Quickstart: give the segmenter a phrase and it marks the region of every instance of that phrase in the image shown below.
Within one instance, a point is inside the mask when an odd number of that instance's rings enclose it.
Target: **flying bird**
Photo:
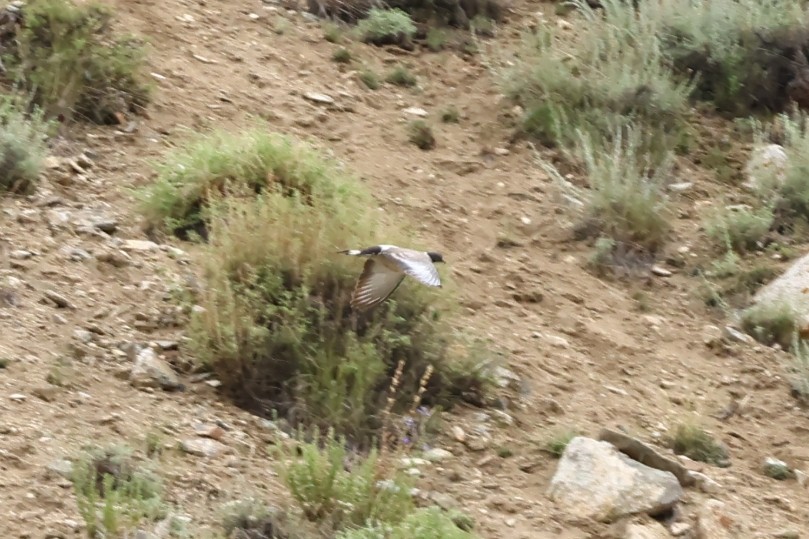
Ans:
[[[408,274],[427,286],[442,287],[435,263],[445,263],[442,254],[435,252],[425,252],[389,245],[377,245],[360,250],[354,249],[342,250],[337,252],[353,256],[367,256],[363,270],[357,281],[351,300],[352,308],[359,311],[367,310],[383,302],[395,291]]]

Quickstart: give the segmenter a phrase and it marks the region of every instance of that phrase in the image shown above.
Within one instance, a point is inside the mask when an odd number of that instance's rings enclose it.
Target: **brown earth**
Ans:
[[[75,156],[86,150],[96,164],[83,173],[52,167],[38,193],[29,199],[2,198],[3,279],[10,279],[0,310],[0,355],[12,361],[0,374],[0,530],[2,537],[78,537],[81,521],[69,483],[46,468],[85,445],[121,441],[143,448],[147,433],[159,431],[168,444],[192,436],[194,423],[219,421],[226,426],[227,454],[209,459],[169,450],[160,458],[169,500],[189,517],[193,537],[215,537],[221,505],[252,494],[278,504],[286,498],[264,448],[271,434],[261,421],[234,407],[207,385],[186,380],[187,391],[137,390],[124,379],[130,363],[118,344],[182,338],[182,327],[171,327],[174,308],[167,291],[195,273],[193,246],[173,241],[186,255],[163,249],[120,253],[119,238],[144,240],[131,189],[146,185],[154,175],[150,165],[191,131],[247,126],[255,116],[267,119],[274,129],[317,141],[359,174],[375,194],[381,210],[418,226],[419,242],[444,252],[463,306],[461,322],[491,339],[507,367],[525,379],[507,402],[513,425],[487,424],[494,438],[476,452],[450,438],[450,426],[460,425],[472,437],[482,411],[463,408],[443,418],[447,435],[438,442],[456,456],[426,470],[420,487],[449,495],[476,520],[482,538],[605,537],[607,526],[570,519],[544,496],[556,462],[539,448],[559,428],[575,428],[594,436],[601,427],[623,427],[645,440],[655,440],[680,419],[695,415],[730,448],[731,468],[698,467],[722,486],[716,496],[749,528],[745,537],[768,537],[785,528],[809,533],[809,493],[794,481],[774,481],[761,473],[763,458],[774,455],[802,469],[809,467],[809,419],[791,397],[784,373],[786,354],[744,342],[709,348],[704,339],[726,321],[706,307],[696,291],[702,281],[688,270],[705,261],[702,255],[685,254],[686,265],[669,277],[651,276],[625,281],[598,278],[584,267],[591,248],[570,241],[570,219],[525,142],[511,145],[499,109],[497,80],[478,56],[465,58],[451,51],[409,53],[350,43],[354,56],[380,73],[402,61],[420,78],[418,91],[383,85],[377,92],[364,88],[353,68],[330,61],[336,45],[324,41],[319,23],[298,12],[258,1],[117,0],[120,29],[148,36],[152,45],[149,70],[159,75],[155,102],[132,133],[109,128],[74,129],[57,149],[58,155]],[[683,245],[705,254],[697,209],[727,189],[708,172],[682,164],[679,181],[695,181],[695,188],[675,198],[680,217],[670,254]],[[490,44],[499,55],[516,48],[520,31],[542,11],[553,25],[552,9],[544,3],[518,1]],[[416,106],[428,110],[438,138],[435,150],[423,152],[407,142],[405,108]],[[744,412],[722,421],[715,417],[735,395],[750,397]],[[81,223],[84,215],[118,221],[112,238]],[[681,507],[686,521],[709,495],[690,488]],[[439,111],[450,104],[462,111],[459,124],[440,124]],[[304,92],[321,92],[334,98],[337,107],[308,102]],[[41,301],[48,289],[63,295],[71,305],[63,308]],[[55,367],[64,355],[85,356],[68,367]],[[64,378],[62,388],[45,381],[50,375]],[[101,253],[112,253],[121,264],[106,263]],[[513,240],[513,247],[497,246],[503,236]],[[540,302],[525,302],[525,295],[542,296]],[[717,120],[707,120],[706,129],[717,129]]]

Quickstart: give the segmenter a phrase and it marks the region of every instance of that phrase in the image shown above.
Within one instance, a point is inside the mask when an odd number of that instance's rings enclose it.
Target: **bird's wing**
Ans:
[[[422,252],[402,249],[394,249],[381,254],[402,270],[406,274],[416,279],[426,285],[436,287],[441,287],[441,280],[437,269],[428,255]]]
[[[375,258],[369,258],[364,265],[363,271],[358,279],[352,296],[351,307],[357,310],[367,310],[386,300],[397,288],[405,277],[405,273],[388,267],[384,264],[380,264]]]

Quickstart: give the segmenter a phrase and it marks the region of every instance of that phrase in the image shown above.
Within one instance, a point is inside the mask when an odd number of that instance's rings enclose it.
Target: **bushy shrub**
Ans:
[[[0,95],[0,191],[28,194],[32,191],[43,168],[44,160],[47,155],[47,147],[46,143],[50,126],[48,122],[44,120],[40,111],[36,109],[30,114],[26,114],[24,103],[12,94]]]
[[[442,291],[406,281],[391,299],[367,314],[350,312],[349,299],[363,261],[335,253],[339,249],[404,239],[400,232],[385,228],[362,184],[310,147],[282,136],[256,129],[241,136],[219,133],[198,139],[169,157],[162,167],[156,185],[144,195],[144,209],[150,222],[177,232],[194,228],[202,232],[209,242],[203,247],[204,288],[191,323],[191,349],[198,362],[211,368],[240,404],[260,412],[281,411],[292,423],[330,426],[356,440],[365,438],[379,428],[379,415],[388,377],[401,359],[406,365],[398,402],[408,402],[428,366],[435,368],[424,396],[426,405],[448,405],[458,397],[480,399],[488,381],[471,361],[476,360],[444,319],[442,311],[453,304],[446,296],[448,278]]]
[[[41,106],[49,116],[76,117],[98,123],[119,123],[122,114],[139,111],[149,102],[150,89],[142,77],[145,53],[142,45],[134,37],[114,38],[111,34],[112,13],[109,7],[101,3],[74,4],[69,0],[29,0],[22,9],[22,24],[19,31],[6,43],[8,54],[6,64],[11,78],[20,82],[33,93],[35,103]]]
[[[362,41],[377,45],[396,44],[404,46],[411,46],[411,40],[416,31],[416,27],[409,15],[400,9],[386,9],[372,8],[369,12],[367,17],[359,21],[356,28],[357,33]]]

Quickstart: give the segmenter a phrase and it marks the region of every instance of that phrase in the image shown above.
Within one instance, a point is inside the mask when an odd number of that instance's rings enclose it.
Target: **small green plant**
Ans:
[[[578,190],[570,184],[553,164],[540,159],[539,164],[563,189],[570,192],[575,199],[582,201],[582,219],[576,231],[580,239],[598,237],[599,264],[619,266],[630,266],[653,258],[665,243],[670,228],[667,211],[667,200],[663,189],[669,180],[670,162],[668,158],[658,165],[651,163],[648,155],[643,153],[641,147],[643,135],[639,128],[618,128],[605,148],[593,144],[593,138],[579,131],[579,142],[575,153],[582,156],[590,187],[589,192]]]
[[[343,38],[343,30],[341,26],[331,21],[327,21],[322,24],[323,35],[325,40],[331,43],[335,43],[336,44],[341,42]]]
[[[693,460],[704,462],[720,466],[727,466],[729,457],[726,448],[700,426],[689,422],[678,423],[674,429],[671,442],[671,447],[675,454],[683,455]]]
[[[764,302],[751,306],[741,313],[741,328],[762,343],[769,345],[778,344],[787,349],[792,345],[795,333],[799,330],[796,311],[788,301],[776,301],[772,302]]]
[[[435,148],[436,142],[431,126],[422,120],[413,120],[408,126],[408,140],[420,149],[425,150],[429,150]]]
[[[158,477],[150,471],[136,463],[128,449],[116,446],[104,449],[94,448],[90,449],[72,464],[72,479],[79,509],[87,528],[88,537],[93,538],[101,534],[107,537],[116,537],[135,530],[141,524],[167,516],[167,509],[161,498],[161,485]]]
[[[6,62],[11,78],[21,81],[26,88],[33,92],[34,102],[42,107],[47,116],[77,117],[101,124],[119,123],[121,114],[139,111],[149,103],[150,89],[143,76],[145,50],[142,44],[132,37],[111,38],[112,11],[105,5],[96,2],[75,4],[68,0],[32,0],[23,7],[24,24],[16,34],[13,47],[8,52]]]
[[[405,12],[398,8],[388,9],[372,8],[369,12],[367,17],[357,23],[356,30],[359,37],[363,42],[380,45],[394,44],[404,46],[409,46],[412,38],[416,31],[416,27],[409,15]]]
[[[346,440],[335,435],[334,430],[329,430],[323,437],[315,430],[314,442],[298,444],[297,451],[288,449],[279,455],[283,460],[279,467],[279,473],[308,520],[315,522],[327,521],[331,529],[338,530],[348,527],[379,523],[394,524],[399,522],[413,510],[410,481],[404,475],[393,472],[380,476],[382,470],[379,453],[374,449],[366,456],[350,455],[346,448]]]
[[[792,394],[799,400],[805,403],[809,403],[809,344],[804,340],[799,339],[797,335],[793,339],[792,349],[794,354],[794,361],[791,369],[792,387]]]
[[[20,99],[12,94],[2,94],[0,98],[0,192],[30,194],[35,187],[39,176],[43,169],[44,161],[48,151],[46,144],[50,123],[44,119],[40,110],[36,108],[31,115],[25,113],[26,108]]]
[[[359,73],[359,79],[367,88],[371,90],[375,90],[380,87],[381,83],[377,74],[371,70],[365,69]]]
[[[11,360],[9,358],[5,357],[0,357],[0,369],[6,369],[11,364]]]
[[[337,535],[337,539],[377,539],[381,537],[388,539],[475,539],[474,535],[458,526],[448,514],[436,507],[430,507],[417,510],[409,514],[400,522],[394,525],[372,524],[362,528],[344,531]]]
[[[417,83],[417,78],[404,66],[398,64],[386,77],[386,82],[399,86],[406,87],[414,87]]]
[[[441,115],[441,121],[444,123],[458,123],[460,118],[460,114],[458,110],[455,106],[451,105],[442,110]]]
[[[430,27],[427,32],[426,40],[426,44],[429,50],[433,52],[441,51],[445,46],[447,38],[446,31],[440,28],[434,27]]]
[[[332,60],[338,63],[342,63],[347,64],[352,61],[352,57],[351,53],[348,49],[344,48],[340,48],[335,51],[332,56]]]
[[[570,441],[579,434],[576,430],[570,429],[563,429],[554,433],[544,444],[543,449],[554,457],[559,458],[561,457]]]
[[[493,37],[495,28],[495,21],[487,16],[480,14],[474,16],[470,22],[470,28],[476,35]]]
[[[705,222],[705,230],[710,239],[718,246],[724,247],[729,246],[736,251],[742,253],[761,246],[761,241],[769,231],[775,219],[772,206],[768,205],[755,209],[743,206],[730,208],[723,208],[714,212]]]

